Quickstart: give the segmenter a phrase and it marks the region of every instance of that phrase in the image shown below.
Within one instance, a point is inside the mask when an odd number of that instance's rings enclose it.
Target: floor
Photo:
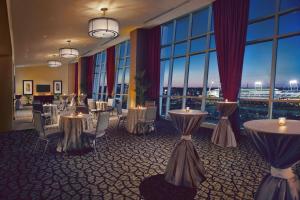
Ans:
[[[109,148],[107,149],[103,140],[99,145],[103,147],[98,157],[92,151],[81,155],[69,155],[55,153],[55,142],[52,143],[44,158],[41,158],[41,153],[32,154],[31,150],[36,137],[31,130],[6,133],[0,135],[0,199],[127,199],[140,199],[139,186],[145,178],[159,174],[163,174],[173,148],[180,137],[170,122],[162,120],[158,122],[158,133],[151,133],[145,137],[131,135],[123,129],[116,129],[116,121],[112,121],[109,130]],[[211,130],[201,129],[192,136],[194,143],[207,171],[206,179],[198,189],[195,199],[253,199],[256,190],[261,180],[269,168],[264,159],[259,156],[246,136],[241,137],[238,148],[221,148],[210,143]]]

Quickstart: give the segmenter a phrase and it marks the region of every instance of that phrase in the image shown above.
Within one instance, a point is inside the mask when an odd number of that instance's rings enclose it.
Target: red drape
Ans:
[[[147,42],[146,73],[146,77],[150,82],[151,83],[150,87],[147,91],[147,97],[152,100],[156,100],[158,104],[159,95],[160,81],[160,36],[161,34],[160,29],[160,25],[155,27],[147,30],[146,33]]]
[[[107,71],[107,92],[109,97],[111,97],[114,85],[115,71],[115,46],[113,46],[107,49],[107,50],[106,73]]]
[[[87,98],[92,98],[93,87],[93,83],[94,67],[94,57],[95,57],[93,54],[92,56],[86,57],[86,82],[87,88],[86,86],[87,90]]]
[[[78,94],[78,63],[79,62],[75,63],[75,83],[74,92],[77,96]]]
[[[242,71],[247,29],[248,21],[249,4],[249,0],[217,0],[213,3],[214,25],[215,37],[219,72],[222,91],[224,99],[228,99],[230,101],[237,101],[237,99],[241,83]],[[231,118],[233,128],[236,133],[239,132],[238,115],[237,111]]]

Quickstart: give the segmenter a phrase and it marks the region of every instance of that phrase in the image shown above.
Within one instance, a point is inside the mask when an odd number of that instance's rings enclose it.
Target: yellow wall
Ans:
[[[26,67],[16,68],[15,74],[16,88],[16,94],[23,94],[23,80],[33,80],[33,85],[34,83],[33,90],[35,95],[37,95],[36,89],[36,85],[39,84],[49,84],[50,86],[50,91],[53,92],[53,80],[62,80],[63,90],[62,92],[68,94],[73,92],[72,88],[74,88],[74,85],[69,85],[73,82],[69,81],[69,69],[68,71],[69,66],[68,65],[64,65],[60,67],[56,68],[51,68],[46,65],[44,66],[40,66]],[[70,92],[69,90],[70,87]]]
[[[0,1],[0,36],[1,40],[0,45],[0,111],[1,115],[0,120],[0,132],[4,132],[8,131],[12,129],[13,111],[13,68],[12,51],[10,33],[10,29],[8,19],[7,8],[6,1]]]

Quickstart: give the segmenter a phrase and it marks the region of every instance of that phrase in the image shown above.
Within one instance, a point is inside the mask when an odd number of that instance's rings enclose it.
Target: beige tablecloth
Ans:
[[[217,110],[218,110],[220,114],[220,118],[218,123],[213,132],[212,136],[211,141],[215,144],[222,147],[236,147],[237,145],[236,139],[229,120],[228,117],[236,110],[237,106],[237,102],[218,102],[217,105]]]
[[[60,130],[64,132],[64,137],[61,144],[60,142],[57,147],[57,151],[61,152],[64,151],[77,151],[89,147],[89,142],[86,138],[82,137],[82,131],[84,130],[88,130],[93,128],[93,120],[92,116],[88,115],[74,116],[70,115],[66,115],[64,116],[60,116],[59,124]]]
[[[208,113],[195,110],[190,110],[188,113],[184,110],[170,110],[169,114],[177,129],[182,134],[181,141],[177,145],[173,151],[168,163],[165,173],[165,180],[173,185],[191,187],[197,187],[201,182],[205,180],[205,170],[198,154],[191,140],[191,135],[194,130],[198,128]]]
[[[97,101],[96,104],[96,108],[97,110],[106,111],[107,107],[107,102],[101,101]]]
[[[146,108],[144,107],[140,108],[130,108],[128,109],[127,120],[127,124],[126,128],[128,132],[136,134],[138,132],[137,130],[137,126],[136,126],[139,119],[144,119],[145,117],[146,112]]]
[[[43,108],[44,113],[49,113],[50,111],[51,115],[52,124],[54,124],[58,123],[58,109],[56,104],[45,104],[44,103]]]
[[[278,126],[278,120],[254,120],[243,123],[247,133],[252,140],[259,153],[264,157],[266,161],[270,163],[271,167],[270,173],[265,176],[262,180],[255,195],[255,199],[262,200],[300,200],[300,183],[299,178],[295,173],[292,168],[300,159],[300,121],[294,120],[287,120],[286,126]]]

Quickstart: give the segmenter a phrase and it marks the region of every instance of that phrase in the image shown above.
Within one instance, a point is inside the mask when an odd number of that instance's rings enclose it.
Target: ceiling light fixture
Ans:
[[[59,56],[65,58],[75,58],[79,56],[79,52],[78,49],[72,48],[70,46],[71,41],[70,40],[66,41],[68,42],[68,47],[62,48],[59,49]]]
[[[48,60],[47,62],[49,67],[54,68],[59,67],[63,64],[59,61],[57,60]]]
[[[89,28],[88,32],[91,37],[100,38],[114,38],[118,36],[119,34],[119,23],[116,19],[105,17],[105,12],[109,9],[105,8],[101,8],[101,10],[103,13],[103,17],[95,18],[89,20],[88,24]]]

